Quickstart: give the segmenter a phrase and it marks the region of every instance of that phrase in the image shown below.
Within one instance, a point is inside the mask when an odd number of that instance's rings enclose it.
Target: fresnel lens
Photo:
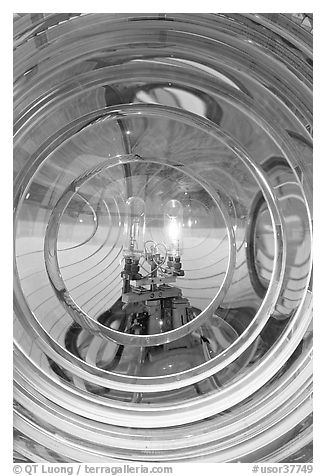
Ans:
[[[14,87],[14,302],[15,456],[17,461],[84,462],[149,461],[262,462],[311,461],[312,331],[311,228],[312,185],[312,15],[308,14],[125,14],[15,14]]]

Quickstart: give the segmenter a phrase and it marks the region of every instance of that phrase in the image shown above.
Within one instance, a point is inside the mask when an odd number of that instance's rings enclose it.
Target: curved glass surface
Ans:
[[[311,460],[312,325],[311,320],[312,94],[312,17],[272,14],[25,14],[14,17],[14,219],[15,457],[17,461],[81,462],[138,461],[274,462]]]

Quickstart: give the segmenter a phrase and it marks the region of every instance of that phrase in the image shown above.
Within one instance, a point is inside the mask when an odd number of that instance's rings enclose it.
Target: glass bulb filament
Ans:
[[[166,243],[169,256],[180,256],[182,253],[182,235],[183,213],[183,208],[180,202],[177,200],[172,199],[167,202],[164,207],[164,232],[166,239],[167,243]]]
[[[124,243],[123,248],[124,256],[127,257],[140,258],[144,250],[144,240],[146,216],[145,211],[145,202],[139,197],[129,197],[126,203],[126,217],[124,225]]]

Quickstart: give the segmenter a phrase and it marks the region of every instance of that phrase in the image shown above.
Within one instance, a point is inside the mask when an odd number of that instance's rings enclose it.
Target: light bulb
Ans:
[[[166,237],[167,243],[166,243],[169,256],[180,256],[182,252],[182,235],[183,213],[183,208],[180,202],[177,200],[172,199],[167,202],[164,207],[164,232]]]
[[[126,219],[124,227],[124,236],[123,253],[125,257],[130,257],[139,259],[144,250],[144,245],[145,223],[146,219],[145,212],[145,202],[139,197],[129,197],[126,203]]]

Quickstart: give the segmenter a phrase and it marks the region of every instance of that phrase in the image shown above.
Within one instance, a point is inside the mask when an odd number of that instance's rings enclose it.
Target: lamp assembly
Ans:
[[[139,198],[128,198],[127,204],[129,213],[127,224],[126,239],[127,243],[124,252],[124,269],[121,274],[123,280],[122,293],[123,310],[132,315],[132,321],[130,325],[133,333],[135,328],[145,333],[155,334],[181,326],[188,320],[191,310],[188,300],[182,298],[182,290],[170,284],[175,282],[177,277],[185,275],[182,269],[181,257],[182,205],[176,200],[171,200],[167,203],[164,218],[169,245],[162,243],[144,242],[144,250],[141,250],[140,239],[144,240],[145,215],[144,202]],[[140,273],[139,259],[143,257],[150,270],[145,276]],[[160,246],[164,250],[162,255],[160,251]]]

